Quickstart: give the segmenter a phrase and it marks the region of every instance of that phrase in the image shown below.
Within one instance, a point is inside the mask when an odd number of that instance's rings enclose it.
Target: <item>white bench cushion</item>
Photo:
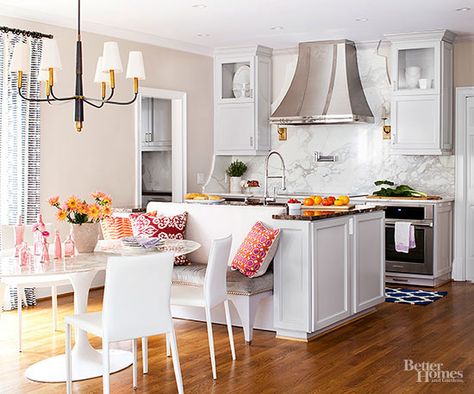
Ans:
[[[227,293],[230,294],[249,296],[273,290],[273,271],[270,269],[262,276],[254,278],[249,278],[241,274],[240,272],[231,270],[228,266],[227,275]],[[173,284],[177,285],[198,286],[203,286],[207,265],[197,263],[190,266],[176,266],[173,268],[172,279]]]

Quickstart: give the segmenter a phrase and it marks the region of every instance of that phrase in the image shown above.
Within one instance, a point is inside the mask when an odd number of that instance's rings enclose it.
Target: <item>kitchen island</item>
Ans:
[[[189,274],[184,275],[189,282],[191,276],[197,280],[196,270],[201,270],[198,264],[207,262],[212,240],[231,234],[233,239],[229,260],[229,264],[253,225],[259,220],[269,227],[281,229],[280,243],[271,269],[262,277],[250,279],[242,275],[238,276],[255,290],[247,299],[235,300],[236,295],[231,295],[231,312],[233,324],[273,331],[279,336],[299,340],[307,340],[321,332],[367,312],[384,300],[384,210],[380,207],[358,206],[354,209],[344,212],[315,211],[311,214],[288,215],[285,204],[259,205],[246,205],[242,203],[217,204],[152,202],[148,204],[147,209],[168,216],[188,212],[185,238],[201,243],[202,247],[189,256],[193,264],[180,270],[189,269]],[[172,307],[173,317],[205,321],[204,311],[189,307]],[[217,306],[212,312],[212,320],[217,323],[225,323],[224,309]],[[246,305],[248,314],[237,313],[237,305]],[[266,286],[261,289],[255,289],[262,280]],[[246,340],[251,340],[251,334],[247,334]],[[188,283],[195,286],[200,283]]]
[[[384,301],[384,212],[382,207],[372,207],[356,206],[354,210],[333,212],[306,210],[297,215],[282,213],[273,215],[275,226],[281,228],[280,244],[274,262],[274,327],[279,337],[307,340],[335,327],[374,311],[374,307]]]

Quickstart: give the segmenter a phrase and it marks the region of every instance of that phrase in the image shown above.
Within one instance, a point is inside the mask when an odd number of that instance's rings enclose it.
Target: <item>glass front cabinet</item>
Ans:
[[[427,155],[435,155],[452,154],[453,146],[453,99],[454,95],[453,84],[453,44],[455,37],[454,33],[446,30],[423,33],[417,33],[390,35],[386,36],[392,43],[391,55],[392,97],[391,115],[392,133],[392,152],[398,154]]]
[[[255,155],[266,154],[270,149],[270,126],[269,121],[271,102],[271,61],[272,49],[260,46],[246,48],[225,48],[216,50],[214,61],[214,150],[216,155]]]

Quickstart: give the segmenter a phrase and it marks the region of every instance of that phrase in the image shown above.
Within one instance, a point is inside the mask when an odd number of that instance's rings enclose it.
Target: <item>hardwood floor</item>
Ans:
[[[413,306],[384,303],[376,313],[308,343],[295,342],[277,339],[273,332],[255,331],[252,346],[245,345],[241,328],[234,327],[237,360],[232,363],[225,326],[214,325],[218,380],[212,381],[205,323],[176,320],[177,335],[185,392],[190,393],[436,393],[473,393],[474,386],[474,284],[454,283],[439,289],[449,291],[448,297],[427,306]],[[46,384],[31,382],[24,377],[24,371],[29,365],[46,357],[62,353],[64,349],[64,332],[51,333],[50,301],[41,301],[37,306],[24,311],[24,350],[20,355],[16,348],[16,312],[4,313],[0,321],[0,393],[65,393],[65,384]],[[140,360],[137,393],[176,393],[176,388],[171,359],[165,357],[164,337],[150,338],[150,370],[148,375],[142,375]],[[432,362],[443,363],[442,370],[458,370],[463,372],[464,383],[417,383],[415,371],[404,371],[404,359],[411,359],[415,362]],[[112,393],[132,393],[132,370],[128,368],[111,376]],[[101,393],[101,377],[90,380],[74,383],[74,391],[78,393]],[[72,312],[72,296],[59,298],[60,318]],[[100,310],[102,291],[91,291],[89,310]],[[100,338],[91,337],[92,346],[100,348]],[[119,347],[128,349],[129,343],[120,343]]]

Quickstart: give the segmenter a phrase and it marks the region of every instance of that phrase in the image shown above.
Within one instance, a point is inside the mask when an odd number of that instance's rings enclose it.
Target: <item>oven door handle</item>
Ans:
[[[427,223],[412,223],[412,224],[415,228],[420,227],[429,228],[433,228],[433,223],[431,222]],[[395,227],[395,222],[387,222],[387,220],[385,224],[387,228],[388,227],[393,228]]]

